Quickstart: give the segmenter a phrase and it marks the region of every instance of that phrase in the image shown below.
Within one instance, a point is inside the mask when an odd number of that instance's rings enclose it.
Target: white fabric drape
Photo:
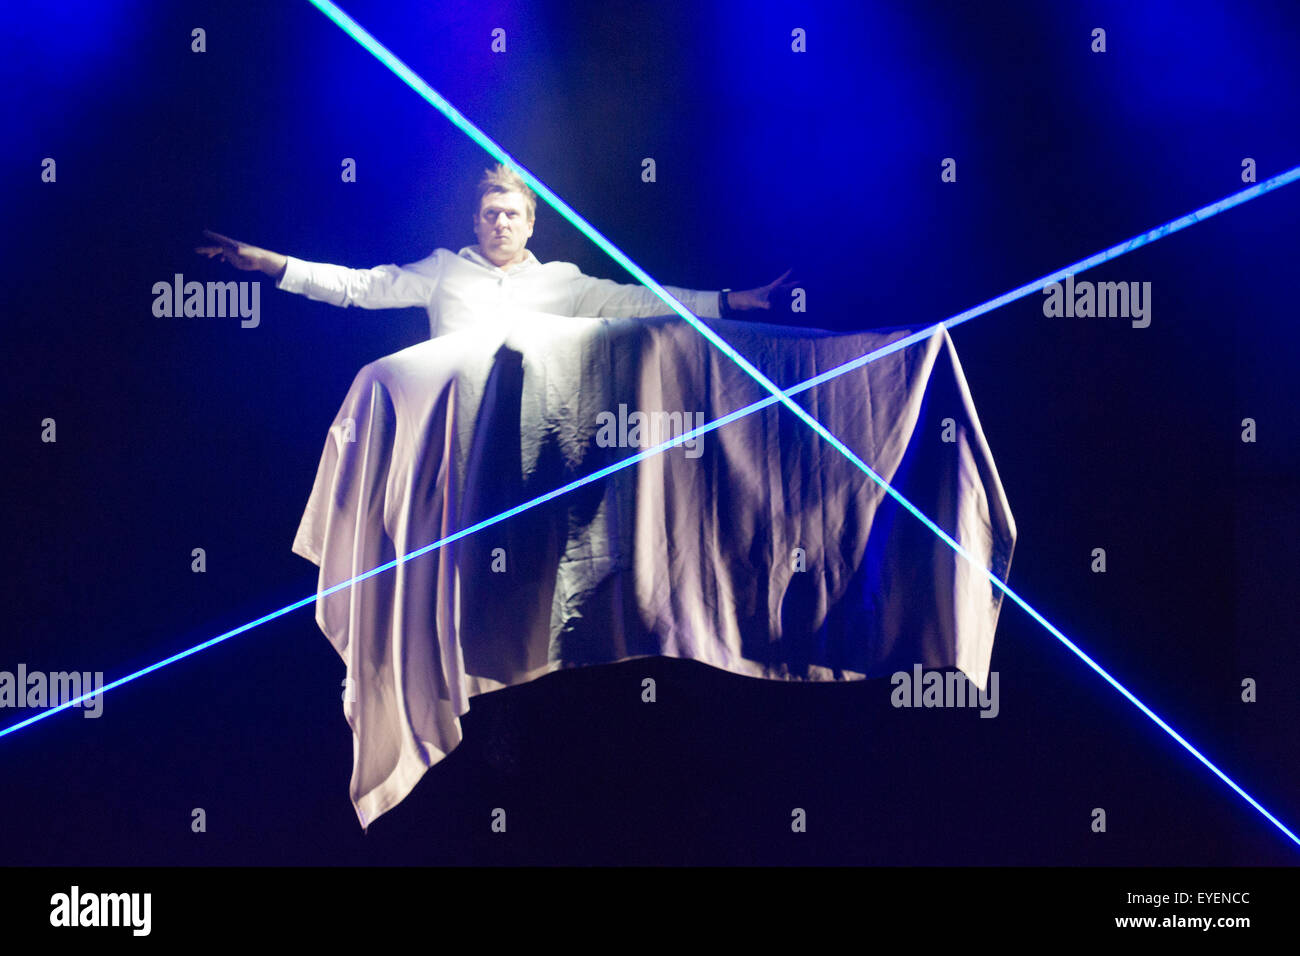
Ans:
[[[457,746],[471,697],[556,670],[654,655],[686,658],[752,677],[822,681],[884,676],[913,666],[958,668],[984,688],[1002,593],[790,412],[775,404],[699,437],[698,449],[676,447],[317,601],[316,620],[345,663],[356,698],[343,706],[355,738],[351,797],[363,828],[401,801],[430,766]],[[595,319],[503,311],[496,320],[425,342],[374,362],[360,370],[333,423],[293,549],[320,566],[320,591],[641,450],[602,446],[601,425],[623,412],[679,411],[711,422],[768,394],[679,317]],[[951,340],[943,329],[928,339],[804,392],[796,400],[995,574],[1005,580],[1014,547],[1014,522]],[[726,320],[709,323],[777,384],[786,388],[906,335],[909,330],[843,334]]]

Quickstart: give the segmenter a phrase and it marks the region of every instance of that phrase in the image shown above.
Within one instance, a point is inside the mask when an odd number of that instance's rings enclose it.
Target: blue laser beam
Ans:
[[[888,483],[831,432],[775,385],[772,381],[672,295],[509,154],[473,124],[360,25],[329,0],[309,1],[496,159],[513,168],[553,208],[631,274],[787,408],[850,461],[953,550],[981,572],[992,583],[1062,643],[1300,847],[1300,838],[1047,620],[1047,619]],[[1118,244],[939,324],[950,328],[1045,287],[1071,273],[1087,270],[1300,178],[1299,166]]]

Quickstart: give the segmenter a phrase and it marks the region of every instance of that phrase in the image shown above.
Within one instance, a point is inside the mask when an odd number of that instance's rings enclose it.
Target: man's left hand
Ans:
[[[766,285],[749,290],[728,292],[728,305],[733,309],[739,311],[757,309],[770,309],[772,293],[783,293],[793,288],[798,284],[796,280],[785,281],[793,269],[787,269],[781,276]]]

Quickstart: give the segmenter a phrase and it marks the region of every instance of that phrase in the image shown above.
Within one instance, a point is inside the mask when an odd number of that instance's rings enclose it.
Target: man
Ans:
[[[671,308],[646,287],[585,276],[572,262],[541,262],[525,246],[534,229],[536,196],[519,175],[500,163],[481,179],[473,228],[479,243],[454,253],[441,247],[424,259],[401,267],[390,264],[363,270],[306,261],[263,249],[205,230],[216,243],[195,249],[210,258],[217,257],[241,270],[259,270],[276,279],[278,288],[344,307],[352,305],[370,309],[421,306],[427,309],[433,338],[466,328],[503,306],[568,316],[637,317],[671,314]],[[772,291],[790,289],[789,271],[765,286],[743,291],[708,292],[663,286],[700,318],[716,318],[737,311],[769,308]]]
[[[571,262],[541,262],[525,247],[534,230],[536,195],[515,172],[499,164],[480,181],[472,228],[479,242],[454,253],[441,247],[424,259],[401,267],[389,264],[363,270],[305,261],[203,230],[214,243],[195,250],[211,258],[218,257],[241,270],[258,270],[275,279],[278,288],[344,307],[353,305],[369,309],[423,306],[428,312],[432,337],[448,334],[484,321],[503,306],[566,316],[643,317],[671,314],[671,308],[646,287],[586,276]],[[664,287],[700,318],[715,318],[736,311],[770,308],[771,293],[787,278],[789,271],[768,285],[745,291],[706,292],[668,286]],[[489,743],[489,760],[504,770],[517,769],[517,744],[498,704]]]

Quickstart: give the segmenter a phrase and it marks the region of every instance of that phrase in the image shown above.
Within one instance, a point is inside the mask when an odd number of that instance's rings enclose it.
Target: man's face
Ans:
[[[499,267],[504,267],[524,260],[526,242],[533,232],[533,222],[528,219],[528,205],[522,193],[514,192],[490,192],[482,197],[479,211],[474,221],[474,229],[483,255]]]

